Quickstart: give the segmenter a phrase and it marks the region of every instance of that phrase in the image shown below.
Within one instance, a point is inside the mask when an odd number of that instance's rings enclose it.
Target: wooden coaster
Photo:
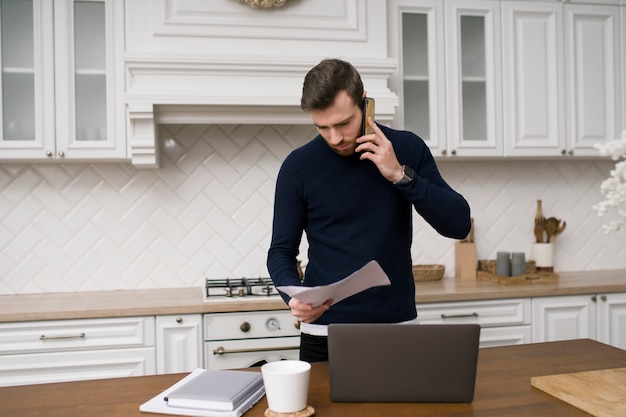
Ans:
[[[315,410],[312,406],[308,405],[305,409],[295,412],[287,413],[276,412],[271,410],[269,408],[264,412],[265,417],[309,417],[315,415]]]

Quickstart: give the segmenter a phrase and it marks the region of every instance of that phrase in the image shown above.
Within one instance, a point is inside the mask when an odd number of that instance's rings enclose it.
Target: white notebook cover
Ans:
[[[226,411],[206,410],[191,408],[172,407],[167,405],[165,398],[171,393],[193,379],[204,373],[204,369],[198,368],[181,380],[167,389],[140,406],[140,411],[144,412],[165,414],[186,416],[209,417],[240,417],[263,397],[265,393],[264,385],[260,385],[259,389],[251,395],[248,401],[244,401],[239,407],[232,411]]]

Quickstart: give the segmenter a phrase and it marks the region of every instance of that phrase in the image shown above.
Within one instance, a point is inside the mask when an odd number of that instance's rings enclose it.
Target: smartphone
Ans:
[[[362,124],[361,135],[372,134],[374,133],[373,129],[368,125],[367,120],[369,116],[374,120],[375,108],[375,100],[369,97],[365,97],[363,101],[363,119]]]

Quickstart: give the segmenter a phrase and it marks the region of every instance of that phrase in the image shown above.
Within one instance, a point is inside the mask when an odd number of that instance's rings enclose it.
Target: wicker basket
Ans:
[[[445,265],[431,264],[424,264],[420,265],[413,265],[412,269],[414,281],[434,281],[441,280],[443,277],[445,269]]]
[[[478,260],[478,270],[481,271],[490,273],[495,275],[496,269],[496,260]],[[525,262],[525,273],[529,274],[537,272],[536,263],[533,259]]]

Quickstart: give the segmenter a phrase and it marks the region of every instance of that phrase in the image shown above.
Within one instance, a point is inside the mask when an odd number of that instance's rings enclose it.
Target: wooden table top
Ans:
[[[587,414],[531,386],[530,377],[535,376],[626,367],[626,351],[587,339],[579,340],[480,349],[475,396],[473,403],[465,404],[413,404],[331,403],[328,382],[328,363],[313,363],[308,401],[316,410],[316,415],[321,417],[334,416],[349,417],[388,416],[488,416],[492,417],[521,416],[586,416]],[[0,415],[27,417],[41,416],[52,417],[82,416],[97,417],[128,417],[139,416],[148,417],[156,414],[141,413],[138,406],[166,389],[182,378],[185,374],[164,375],[10,387],[0,388]],[[265,397],[247,413],[244,417],[261,417],[268,406]]]

